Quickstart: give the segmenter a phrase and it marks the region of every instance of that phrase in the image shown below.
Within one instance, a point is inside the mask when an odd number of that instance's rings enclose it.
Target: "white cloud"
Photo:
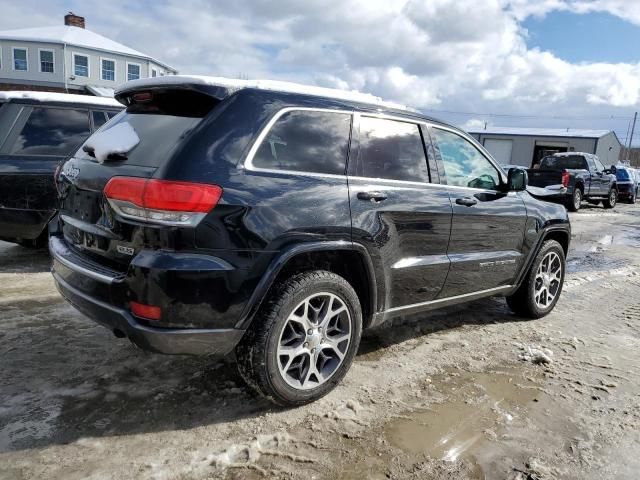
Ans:
[[[493,111],[532,115],[591,115],[604,109],[637,107],[640,103],[640,64],[570,63],[548,52],[527,48],[522,21],[531,16],[543,16],[561,10],[579,13],[607,12],[640,25],[640,2],[625,0],[399,0],[310,0],[303,2],[292,0],[240,0],[233,2],[218,0],[170,0],[132,4],[119,0],[108,2],[75,2],[70,5],[77,13],[87,16],[87,27],[176,66],[183,73],[277,78],[366,91],[420,108],[441,108],[480,112]],[[57,8],[55,3],[24,0],[18,9],[10,0],[0,0],[0,29],[44,25],[60,22],[65,11]]]

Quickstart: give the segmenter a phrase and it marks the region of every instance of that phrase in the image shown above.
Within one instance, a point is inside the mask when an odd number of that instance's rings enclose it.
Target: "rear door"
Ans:
[[[432,300],[439,294],[449,269],[449,261],[446,254],[451,225],[451,207],[447,190],[436,184],[438,177],[435,169],[430,174],[420,125],[402,120],[362,114],[355,114],[353,150],[349,158],[348,176],[353,236],[353,241],[364,244],[378,268],[376,282],[384,287],[386,298],[380,298],[378,308],[383,309],[397,309]]]
[[[432,126],[431,131],[438,160],[443,167],[444,181],[448,187],[453,213],[450,239],[447,251],[451,266],[445,285],[439,297],[444,298],[511,285],[525,260],[522,254],[526,220],[526,209],[520,193],[500,191],[501,174],[495,164],[467,138],[458,132],[441,127]]]
[[[3,236],[32,239],[38,236],[55,210],[56,196],[53,174],[58,164],[78,148],[90,133],[89,109],[77,107],[8,104],[3,106],[2,116],[10,121],[8,132],[0,144],[0,208]]]

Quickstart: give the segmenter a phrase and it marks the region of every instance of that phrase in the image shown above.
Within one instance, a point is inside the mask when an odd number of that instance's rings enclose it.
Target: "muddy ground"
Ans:
[[[610,212],[594,206],[572,215],[573,237],[564,292],[555,311],[543,320],[525,321],[509,313],[504,300],[497,298],[403,319],[366,334],[354,365],[342,385],[321,401],[295,410],[279,409],[254,396],[237,376],[233,361],[146,354],[84,318],[60,299],[50,278],[48,256],[0,242],[0,479],[158,479],[251,478],[336,479],[386,478],[485,479],[637,479],[640,465],[640,207],[623,205]]]

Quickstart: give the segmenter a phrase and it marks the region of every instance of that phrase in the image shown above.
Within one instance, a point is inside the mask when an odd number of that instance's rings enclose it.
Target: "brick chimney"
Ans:
[[[69,26],[73,26],[85,29],[85,18],[80,16],[75,15],[73,12],[69,12],[64,18],[65,22],[65,25]]]

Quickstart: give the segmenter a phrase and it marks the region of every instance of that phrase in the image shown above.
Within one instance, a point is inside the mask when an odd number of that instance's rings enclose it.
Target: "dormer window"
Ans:
[[[89,77],[89,58],[84,55],[74,54],[73,56],[74,70],[74,75],[78,77]]]
[[[28,71],[28,64],[27,49],[19,48],[13,48],[13,56],[14,70],[19,71]]]

